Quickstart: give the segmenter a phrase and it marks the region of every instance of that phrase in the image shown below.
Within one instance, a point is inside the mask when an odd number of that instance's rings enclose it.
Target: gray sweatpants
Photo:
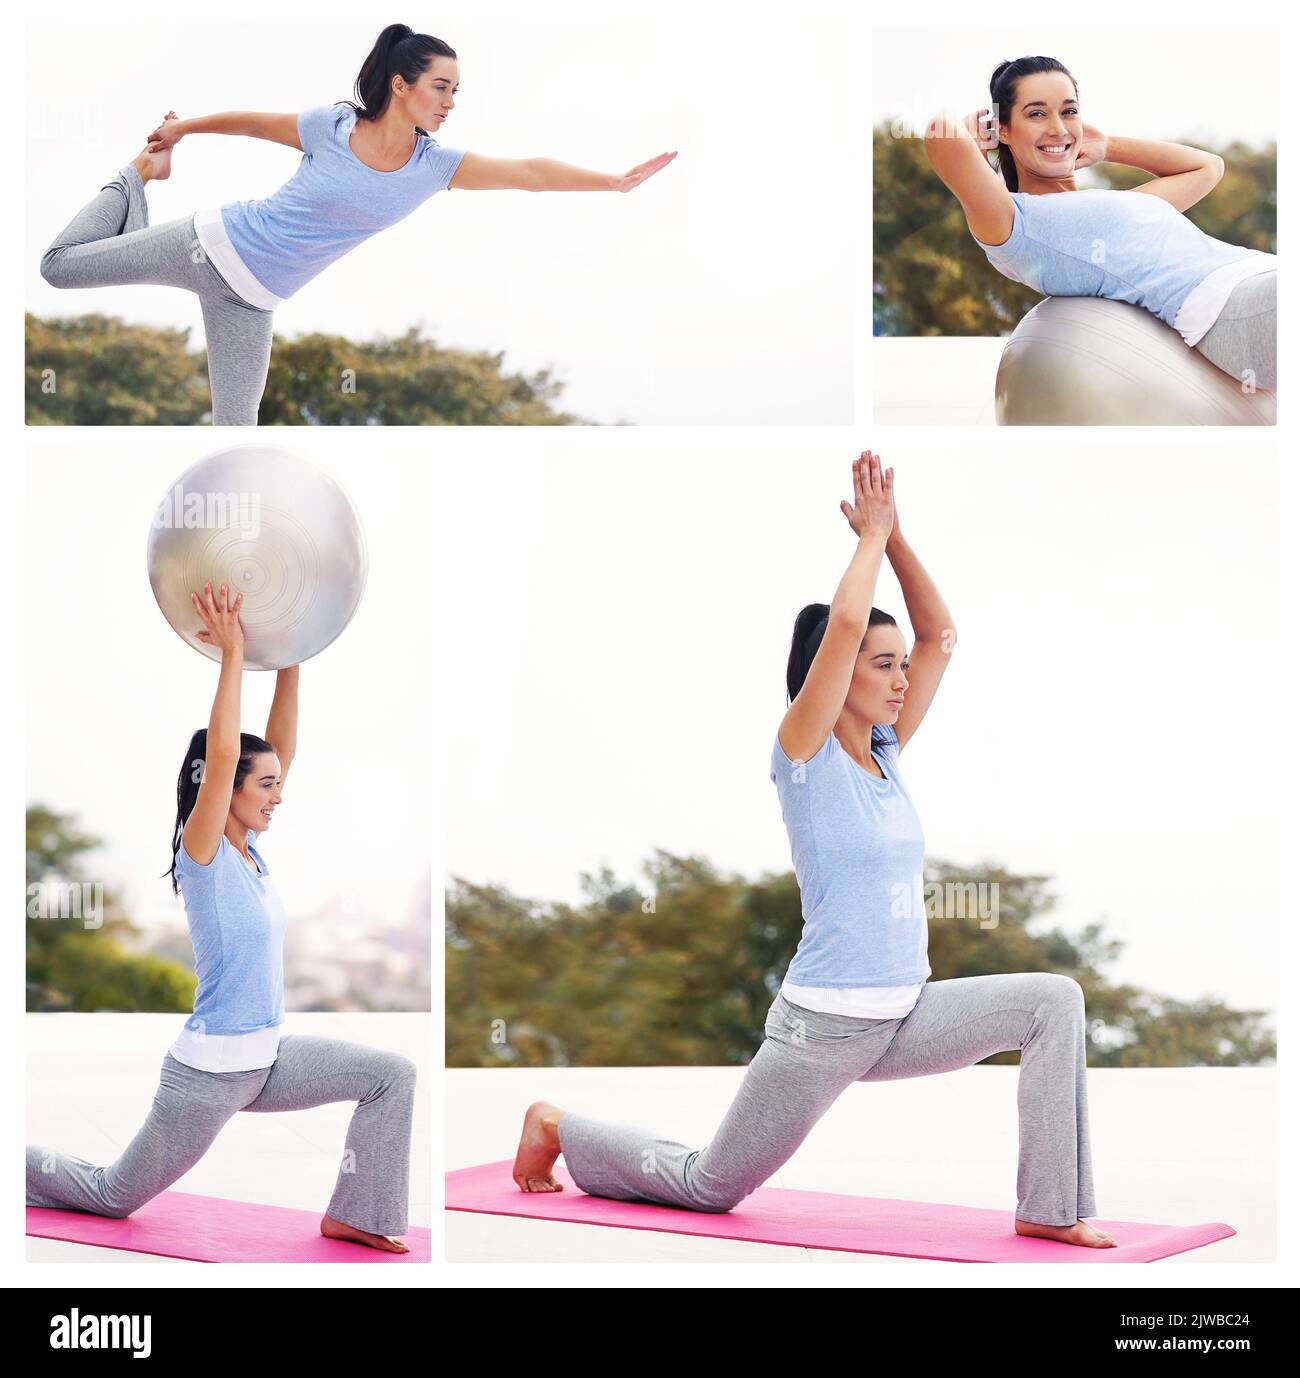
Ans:
[[[1256,389],[1276,391],[1277,343],[1276,319],[1277,301],[1276,269],[1243,280],[1234,288],[1215,323],[1194,347],[1213,363],[1239,381],[1249,381]]]
[[[200,1160],[227,1121],[238,1111],[269,1112],[297,1110],[340,1101],[358,1101],[349,1125],[342,1163],[326,1214],[357,1229],[381,1235],[401,1235],[407,1228],[410,1141],[416,1070],[409,1058],[345,1041],[288,1034],[281,1040],[278,1059],[270,1068],[217,1074],[192,1068],[167,1054],[163,1057],[159,1087],[145,1123],[116,1162],[105,1168],[29,1144],[26,1155],[27,1205],[70,1209],[119,1218],[128,1216],[170,1186]]]
[[[143,183],[135,166],[128,165],[87,204],[54,240],[41,259],[41,272],[46,281],[57,288],[86,288],[130,284],[167,285],[192,291],[198,296],[205,326],[213,425],[255,425],[268,372],[272,340],[273,312],[249,305],[231,289],[207,257],[194,232],[193,215],[150,227]]]
[[[854,1081],[879,1081],[934,1074],[969,1066],[995,1053],[1020,1049],[1017,1218],[1030,1222],[1067,1227],[1095,1213],[1088,1122],[1083,991],[1076,981],[1061,974],[1027,973],[960,978],[926,983],[913,1010],[902,1019],[873,1020],[804,1010],[778,995],[767,1015],[764,1041],[751,1061],[737,1095],[709,1146],[695,1150],[640,1130],[566,1112],[557,1124],[561,1150],[573,1181],[587,1194],[622,1200],[643,1200],[705,1212],[727,1212],[758,1188],[788,1160],[841,1093]]]

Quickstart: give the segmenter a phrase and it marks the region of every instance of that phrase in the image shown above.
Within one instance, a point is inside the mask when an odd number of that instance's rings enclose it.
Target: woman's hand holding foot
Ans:
[[[148,137],[145,150],[134,160],[143,182],[167,179],[171,170],[171,150],[183,135],[181,123],[174,110],[168,112],[163,121]]]

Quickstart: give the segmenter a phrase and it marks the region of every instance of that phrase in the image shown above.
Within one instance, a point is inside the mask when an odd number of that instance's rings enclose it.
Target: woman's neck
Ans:
[[[1049,178],[1041,177],[1030,171],[1022,169],[1017,165],[1018,190],[1027,194],[1036,195],[1074,191],[1078,190],[1072,174],[1063,177]]]
[[[416,138],[415,127],[391,106],[376,120],[358,120],[353,132],[360,135],[365,151],[376,160],[386,163],[395,162],[404,162],[409,158]]]

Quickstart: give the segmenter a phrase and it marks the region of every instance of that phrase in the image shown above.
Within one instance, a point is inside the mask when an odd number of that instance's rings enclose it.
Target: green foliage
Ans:
[[[970,233],[960,204],[931,169],[920,137],[894,137],[887,119],[873,130],[873,292],[874,334],[882,336],[993,336],[1007,334],[1041,297],[1031,289],[1003,277],[990,264]],[[1205,233],[1226,242],[1276,252],[1276,144],[1261,150],[1235,143],[1217,151],[1226,160],[1225,176],[1208,196],[1185,213]],[[1090,184],[1126,190],[1147,180],[1149,175],[1135,168],[1109,163],[1087,171]]]
[[[574,423],[577,418],[554,410],[551,405],[564,388],[546,369],[531,376],[504,374],[503,354],[473,353],[441,348],[412,328],[401,336],[358,344],[339,336],[314,334],[276,343],[259,418],[263,425],[557,425]]]
[[[194,1003],[195,976],[183,965],[127,950],[138,929],[125,917],[113,895],[105,889],[102,895],[102,924],[88,928],[81,917],[26,916],[27,1010],[190,1012]],[[27,808],[25,869],[29,898],[33,886],[73,887],[91,884],[81,860],[100,846],[99,839],[78,832],[70,816],[60,815],[40,804]]]
[[[261,425],[564,425],[581,421],[554,406],[564,386],[546,369],[530,375],[505,373],[502,355],[442,348],[413,328],[403,335],[358,343],[325,333],[276,339],[259,416]],[[26,419],[29,425],[202,425],[211,419],[205,352],[189,348],[188,331],[129,325],[105,315],[44,319],[26,315]]]
[[[115,318],[96,314],[70,318],[41,319],[27,314],[25,355],[26,423],[37,425],[194,425],[206,420],[211,409],[204,356],[188,353],[188,331],[129,325]]]
[[[722,878],[702,858],[679,858],[657,850],[645,868],[649,883],[645,894],[606,871],[582,878],[585,902],[578,906],[523,899],[501,889],[452,878],[446,901],[446,1061],[458,1067],[533,1066],[744,1065],[762,1041],[765,1016],[803,928],[799,893],[793,874]],[[1215,999],[1178,1003],[1129,986],[1110,986],[1101,971],[1122,949],[1094,923],[1076,937],[1043,923],[1055,904],[1044,877],[1017,875],[997,866],[958,869],[939,863],[929,868],[931,980],[1017,971],[1056,972],[1078,979],[1085,993],[1089,1023],[1089,1061],[1092,1066],[1248,1065],[1275,1057],[1275,1043],[1261,1024],[1263,1012],[1232,1010]],[[972,903],[963,906],[938,900],[974,880],[999,887],[996,925]],[[1015,1063],[1018,1052],[987,1058],[988,1063]]]

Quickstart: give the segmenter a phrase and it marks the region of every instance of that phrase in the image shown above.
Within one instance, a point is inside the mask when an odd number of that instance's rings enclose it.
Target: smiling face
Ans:
[[[869,626],[862,648],[857,656],[846,702],[870,722],[884,725],[896,723],[908,687],[906,649],[903,635],[897,626],[886,624]]]
[[[1012,108],[999,110],[999,138],[1010,148],[1023,183],[1026,173],[1048,180],[1073,174],[1082,136],[1083,123],[1074,83],[1065,73],[1055,71],[1026,75],[1019,80]]]
[[[271,753],[256,753],[252,758],[251,767],[238,789],[232,793],[229,813],[243,830],[260,834],[269,828],[273,811],[281,801],[280,787],[281,771],[278,755]]]
[[[392,79],[393,104],[400,108],[413,127],[424,129],[435,135],[452,111],[459,81],[459,68],[456,59],[438,56],[432,59],[429,66],[417,79],[413,85],[409,85],[397,74]]]

